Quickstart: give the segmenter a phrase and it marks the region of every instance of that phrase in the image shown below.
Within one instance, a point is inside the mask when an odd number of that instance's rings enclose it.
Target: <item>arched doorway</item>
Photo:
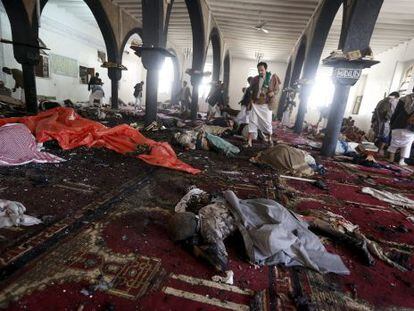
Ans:
[[[119,99],[126,103],[135,103],[134,92],[134,86],[142,81],[145,83],[146,77],[146,72],[143,66],[140,58],[136,55],[134,50],[130,47],[134,46],[138,46],[142,45],[142,39],[140,29],[134,29],[129,32],[124,39],[121,45],[120,56],[122,64],[126,66],[128,70],[124,71],[123,72],[119,89]],[[144,87],[141,101],[141,106],[142,108],[145,101],[145,87]],[[128,109],[131,109],[133,105],[128,105]]]
[[[3,67],[7,67],[11,69],[15,69],[22,70],[22,65],[16,61],[13,49],[13,45],[9,44],[0,44],[0,79],[4,84],[5,87],[10,90],[10,95],[16,99],[25,101],[23,89],[19,89],[14,92],[12,92],[15,82],[12,76],[3,72],[2,69]],[[11,26],[10,21],[2,2],[0,0],[0,37],[9,40],[13,40],[13,35]]]
[[[291,74],[292,66],[292,60],[290,60],[288,65],[285,76],[282,92],[279,102],[278,108],[277,111],[277,119],[280,120],[282,119],[283,113],[283,109],[286,99],[286,92],[283,91],[290,86],[290,84],[292,73]]]
[[[193,55],[192,62],[192,69],[200,72],[203,70],[205,58],[205,50],[206,42],[205,33],[204,16],[202,7],[201,0],[185,0],[190,18],[191,23],[192,35],[193,39],[192,46]],[[191,119],[195,120],[197,117],[199,96],[198,95],[198,88],[202,78],[200,75],[191,75],[191,83],[193,86],[192,100],[191,107]]]
[[[180,68],[181,68],[179,59],[175,50],[170,48],[169,51],[175,55],[175,57],[171,58],[171,59],[173,66],[174,78],[171,89],[171,104],[174,106],[178,104],[179,99],[179,95],[181,88],[181,81],[182,77],[180,72]]]
[[[51,69],[53,74],[73,79],[72,87],[66,87],[59,96],[64,97],[72,94],[75,99],[80,96],[84,99],[88,92],[84,82],[95,72],[99,72],[104,83],[103,88],[105,92],[105,102],[109,103],[111,97],[112,108],[118,108],[118,82],[121,77],[121,71],[115,68],[101,69],[102,63],[106,61],[117,64],[121,62],[119,50],[110,21],[100,1],[86,0],[77,3],[67,0],[40,0],[41,8],[41,21],[38,35],[41,37],[45,35],[44,30],[50,21],[48,32],[61,32],[65,35],[50,40],[45,39],[47,45],[51,45]],[[56,72],[54,64],[66,62],[67,72]],[[58,78],[59,82],[52,92],[62,90],[65,79]],[[37,33],[37,17],[34,11],[33,21],[33,28]],[[75,65],[78,61],[78,83],[75,82]],[[48,87],[44,81],[39,86],[39,92]],[[66,39],[76,44],[66,44],[61,42]],[[53,28],[53,24],[58,25]],[[107,70],[108,74],[104,74]]]
[[[171,4],[168,8],[169,10],[166,22],[166,45],[168,49],[175,57],[164,61],[169,63],[164,66],[168,70],[169,82],[169,94],[164,98],[169,98],[172,104],[177,104],[179,100],[179,94],[182,82],[185,81],[190,85],[191,80],[191,76],[185,73],[185,69],[192,68],[191,60],[193,41],[193,34],[191,26],[191,21],[188,9],[185,0],[176,0],[171,2]]]
[[[209,46],[211,43],[212,49],[212,61],[213,65],[212,70],[212,80],[215,81],[219,81],[220,79],[221,65],[221,40],[219,32],[217,28],[213,28],[213,29],[210,34],[210,41]],[[207,54],[207,58],[209,56],[208,52]]]

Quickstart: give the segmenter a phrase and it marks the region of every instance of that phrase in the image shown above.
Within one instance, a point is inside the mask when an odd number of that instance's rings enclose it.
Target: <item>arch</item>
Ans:
[[[186,5],[188,10],[192,30],[193,42],[193,52],[192,69],[201,72],[203,71],[204,64],[206,51],[206,43],[205,32],[204,17],[201,0],[185,0]],[[194,120],[197,118],[198,106],[198,87],[201,81],[202,77],[199,73],[198,75],[191,75],[191,83],[193,87],[191,109],[191,119]]]
[[[225,91],[225,98],[227,98],[229,93],[230,75],[230,54],[228,50],[225,55],[223,66],[223,80]]]
[[[280,121],[282,119],[283,113],[283,108],[286,98],[286,92],[283,91],[290,86],[291,77],[292,61],[291,59],[288,64],[284,80],[284,82],[281,97],[279,101],[279,103],[277,113],[277,117]]]
[[[13,38],[12,40],[29,43],[27,44],[37,45],[37,36],[35,36],[32,30],[31,24],[24,4],[22,0],[17,0],[13,1],[2,1],[7,15],[9,19],[10,24]],[[20,46],[14,44],[13,48],[14,50],[14,55],[16,59],[19,63],[26,62],[29,51],[33,56],[39,55],[38,50]]]
[[[39,61],[40,55],[38,49],[27,47],[20,45],[13,45],[13,53],[16,61],[22,65],[23,78],[24,84],[26,108],[29,113],[38,113],[37,96],[36,83],[34,67]],[[2,1],[11,26],[12,40],[29,44],[36,46],[38,45],[38,38],[37,33],[33,31],[28,13],[22,0],[12,0],[8,1]]]
[[[142,28],[137,27],[132,29],[126,34],[121,44],[119,52],[120,54],[120,61],[122,64],[123,53],[126,46],[126,45],[131,37],[136,34],[137,35],[141,38],[142,41],[143,36],[142,32]]]
[[[205,57],[205,49],[206,43],[205,32],[204,17],[202,7],[200,0],[185,0],[189,15],[192,30],[193,38],[193,61],[192,65],[193,69],[199,70],[203,70],[203,68]]]
[[[344,0],[332,0],[330,1],[324,1],[318,9],[317,13],[315,14],[316,18],[312,26],[311,24],[306,33],[309,39],[309,44],[307,49],[303,66],[303,77],[307,80],[312,80],[315,78],[319,65],[322,53],[333,22]],[[305,115],[307,110],[307,103],[312,87],[306,84],[300,91],[300,97],[298,111],[295,124],[295,130],[297,133],[301,133],[303,128],[303,123],[305,119]]]
[[[295,57],[293,61],[293,67],[292,72],[290,78],[289,85],[292,86],[300,79],[300,75],[301,75],[305,59],[307,49],[306,47],[307,41],[306,37],[302,37],[297,50]]]
[[[167,49],[173,54],[176,56],[172,58],[172,59],[174,70],[174,81],[172,86],[171,95],[171,104],[174,105],[178,103],[178,95],[181,89],[181,80],[180,67],[180,63],[175,50],[171,48]]]
[[[290,84],[291,87],[295,85],[295,84],[300,78],[303,71],[304,64],[307,50],[306,47],[306,37],[303,37],[298,49],[296,57],[294,62]],[[299,134],[302,130],[303,124],[303,119],[301,118],[301,114],[298,112],[295,123],[295,132]]]
[[[119,53],[118,45],[116,39],[111,23],[101,2],[102,1],[88,0],[83,0],[89,8],[94,16],[100,30],[105,43],[106,48],[109,62],[120,63],[120,58],[123,53]],[[38,35],[38,25],[35,11],[33,14],[33,27]],[[41,13],[49,0],[40,0]]]
[[[220,34],[217,28],[215,27],[214,27],[211,32],[209,37],[209,41],[210,41],[212,45],[213,55],[213,65],[212,80],[217,82],[220,78],[221,64],[221,39]]]

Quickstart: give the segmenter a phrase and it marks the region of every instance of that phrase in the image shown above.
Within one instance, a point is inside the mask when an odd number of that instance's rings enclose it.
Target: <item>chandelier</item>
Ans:
[[[258,63],[263,59],[264,55],[263,53],[259,52],[255,52],[255,58],[257,63]]]
[[[191,57],[192,53],[192,48],[184,48],[183,51],[184,59],[189,59]]]

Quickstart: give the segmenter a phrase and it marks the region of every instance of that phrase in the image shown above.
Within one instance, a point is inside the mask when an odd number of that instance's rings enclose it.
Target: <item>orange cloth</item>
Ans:
[[[35,116],[0,119],[0,126],[9,123],[22,123],[26,125],[35,136],[37,141],[42,143],[51,140],[56,139],[61,147],[66,150],[75,148],[80,146],[95,147],[104,147],[115,151],[122,154],[136,151],[137,145],[146,145],[150,147],[150,154],[137,156],[142,160],[149,164],[187,172],[195,175],[201,171],[194,168],[178,159],[172,147],[167,142],[157,142],[145,137],[137,130],[125,124],[117,126],[113,128],[109,128],[97,122],[80,117],[72,108],[59,107],[42,112]]]

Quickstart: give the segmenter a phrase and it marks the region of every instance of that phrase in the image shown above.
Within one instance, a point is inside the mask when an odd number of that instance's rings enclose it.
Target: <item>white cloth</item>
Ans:
[[[259,91],[257,95],[257,99],[259,98],[263,87],[264,81],[264,77],[261,77],[260,75],[259,80]]]
[[[103,103],[103,99],[105,96],[105,94],[101,86],[99,85],[93,85],[91,91],[89,98],[89,102],[92,107],[93,105],[95,100],[99,100],[99,104],[101,107]]]
[[[267,104],[260,105],[258,104],[252,104],[252,108],[249,114],[249,133],[257,133],[259,129],[263,133],[269,135],[273,134],[272,121],[272,112],[269,108]]]
[[[24,226],[29,226],[39,224],[43,221],[31,216],[25,215],[26,209],[22,203],[13,201],[4,200],[0,199],[0,228],[4,228],[23,225]]]
[[[291,125],[290,124],[290,121],[292,112],[288,110],[284,112],[282,118],[282,122],[281,120],[282,125],[287,126]]]
[[[347,275],[351,273],[346,267],[339,256],[328,252],[323,245],[317,236],[308,229],[308,224],[302,221],[294,214],[275,201],[264,199],[257,199],[241,200],[231,191],[225,191],[224,195],[227,201],[231,205],[231,209],[243,238],[246,250],[249,257],[250,261],[260,265],[268,265],[283,264],[288,267],[295,266],[304,266],[323,273],[333,272],[334,273]]]
[[[198,188],[191,188],[187,194],[176,204],[175,209],[174,207],[175,212],[179,213],[186,212],[186,207],[188,206],[188,202],[193,200],[196,198],[207,194],[206,192]]]
[[[220,108],[216,103],[214,106],[208,105],[208,115],[212,118],[216,118],[221,117],[221,112]]]
[[[414,201],[400,194],[396,193],[391,193],[387,191],[382,190],[382,191],[369,187],[365,187],[361,189],[363,193],[368,194],[380,200],[391,204],[394,205],[406,207],[414,208]]]
[[[401,157],[404,158],[408,158],[410,157],[411,147],[414,140],[414,132],[404,129],[394,129],[396,130],[392,130],[392,136],[391,143],[388,149],[389,153],[395,153],[399,147],[400,149],[401,147]]]
[[[235,120],[236,123],[239,124],[248,124],[249,122],[249,113],[246,106],[242,106],[241,109],[241,110],[238,114]]]

